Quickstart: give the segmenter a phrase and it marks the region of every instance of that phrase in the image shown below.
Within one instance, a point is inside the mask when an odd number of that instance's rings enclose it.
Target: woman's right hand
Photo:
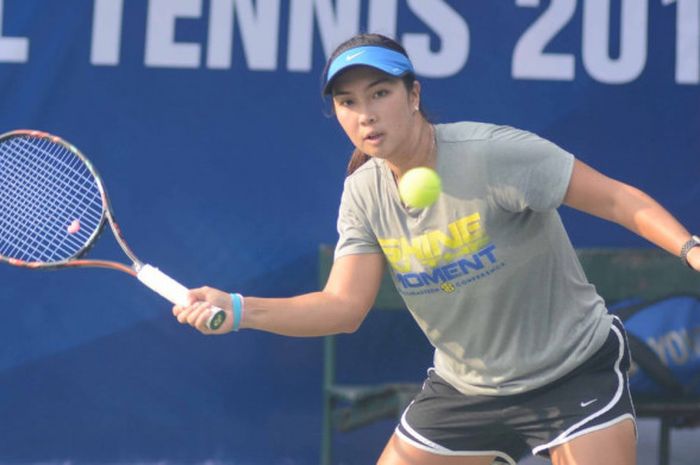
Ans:
[[[231,295],[223,291],[208,286],[189,290],[189,304],[185,306],[175,305],[172,310],[173,314],[181,324],[187,324],[193,327],[205,335],[218,335],[225,334],[232,331],[233,327],[233,313]],[[222,326],[215,330],[208,328],[207,323],[212,314],[212,307],[217,307],[223,310],[227,314]]]

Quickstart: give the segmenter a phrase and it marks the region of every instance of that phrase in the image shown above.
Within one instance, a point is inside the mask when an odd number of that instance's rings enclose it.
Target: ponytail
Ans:
[[[355,172],[355,171],[370,159],[370,156],[364,153],[358,149],[354,149],[347,167],[347,174],[348,176]]]

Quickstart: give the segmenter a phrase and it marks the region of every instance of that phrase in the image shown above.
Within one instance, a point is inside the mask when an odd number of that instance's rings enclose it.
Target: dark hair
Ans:
[[[336,48],[327,61],[321,76],[322,89],[331,63],[340,55],[350,49],[362,46],[377,46],[386,48],[400,53],[408,58],[407,52],[399,43],[392,39],[383,35],[374,33],[362,33],[354,36],[342,43]],[[371,158],[355,147],[347,167],[347,175],[351,174]],[[409,93],[413,88],[416,77],[414,73],[407,73],[400,77]],[[419,111],[424,118],[428,119],[422,108],[422,104],[420,104]]]

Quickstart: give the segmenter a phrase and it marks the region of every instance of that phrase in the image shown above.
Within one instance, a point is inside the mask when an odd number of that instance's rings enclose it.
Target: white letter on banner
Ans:
[[[257,13],[252,0],[211,0],[210,9],[209,32],[207,56],[207,67],[214,69],[226,69],[231,67],[233,39],[233,25],[236,12],[243,46],[248,66],[252,70],[277,70],[277,59],[279,34],[280,0],[260,0],[256,1]]]
[[[192,43],[175,43],[175,27],[177,18],[181,17],[192,18],[200,18],[202,13],[202,0],[149,0],[149,4],[146,37],[145,66],[162,67],[197,68],[200,63],[200,45]]]
[[[646,342],[651,348],[659,357],[663,364],[668,366],[668,360],[664,346],[665,336],[661,336],[659,340],[654,339],[653,337],[649,337]]]
[[[621,4],[621,16],[620,49],[619,58],[611,59],[609,55],[610,35],[610,14],[611,4],[610,0],[589,0],[584,3],[583,26],[583,62],[586,69],[591,76],[601,82],[611,84],[622,84],[630,82],[639,77],[646,65],[647,57],[647,50],[648,0],[623,0]]]
[[[314,15],[318,18],[320,36],[326,57],[330,56],[335,47],[345,40],[359,31],[360,4],[359,0],[336,0],[335,5],[337,10],[334,15],[332,0],[292,0],[290,8],[290,19],[287,58],[287,68],[291,71],[311,71],[313,49]]]
[[[665,346],[670,357],[676,365],[682,365],[686,364],[689,358],[689,341],[687,333],[684,329],[679,331],[670,331],[665,337]]]
[[[94,65],[119,65],[119,60],[123,12],[123,0],[95,0],[94,5],[93,17],[92,38],[90,62]]]
[[[441,47],[438,52],[431,52],[429,35],[408,33],[402,36],[402,42],[414,64],[417,74],[429,77],[447,77],[458,73],[464,66],[468,59],[470,38],[469,29],[465,20],[453,9],[441,0],[408,0],[407,2],[411,10],[427,25],[433,30],[440,39]]]
[[[17,37],[2,37],[2,31],[3,11],[4,1],[0,0],[0,62],[23,63],[28,62],[29,52],[29,41],[27,38]]]
[[[556,53],[544,53],[547,46],[571,20],[576,10],[576,0],[552,0],[547,8],[529,28],[524,32],[514,48],[511,73],[514,79],[537,79],[570,81],[575,78],[575,59],[572,54]],[[540,0],[516,0],[516,6],[534,8],[540,6]]]
[[[667,0],[662,0],[662,4],[666,6],[677,2],[676,23],[676,56],[675,79],[678,84],[696,84],[700,83],[700,2],[695,0]]]
[[[368,31],[382,34],[392,38],[396,38],[397,24],[397,13],[398,9],[397,4],[397,0],[371,0],[369,5],[368,20]]]

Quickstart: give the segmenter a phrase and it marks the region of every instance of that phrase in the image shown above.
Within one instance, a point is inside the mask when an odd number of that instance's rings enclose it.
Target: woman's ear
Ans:
[[[412,87],[411,91],[409,93],[409,100],[411,105],[416,113],[420,108],[420,96],[421,86],[419,81],[415,80]]]

